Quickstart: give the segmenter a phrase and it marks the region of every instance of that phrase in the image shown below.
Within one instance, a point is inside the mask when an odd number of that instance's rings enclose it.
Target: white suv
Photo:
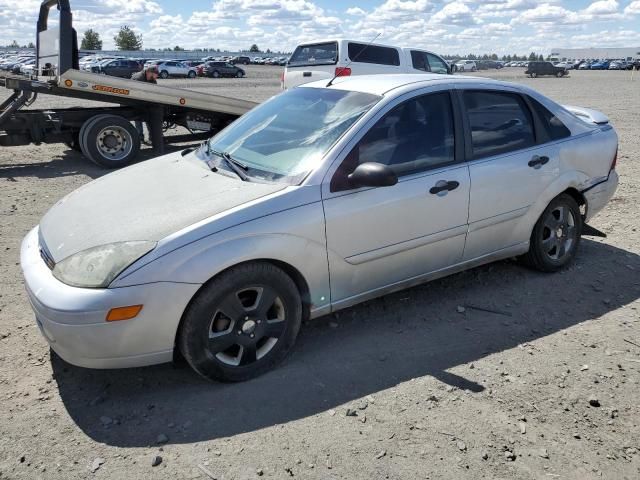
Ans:
[[[475,61],[471,60],[459,60],[455,65],[458,71],[462,72],[467,71],[475,72],[477,70],[477,66]]]
[[[183,77],[194,78],[197,76],[197,72],[195,68],[187,66],[181,62],[175,61],[165,61],[156,64],[159,74],[160,78],[166,79],[170,77]]]

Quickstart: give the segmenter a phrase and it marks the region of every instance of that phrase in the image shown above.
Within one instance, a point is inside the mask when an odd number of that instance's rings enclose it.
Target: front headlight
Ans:
[[[99,246],[82,251],[70,256],[56,264],[53,270],[54,277],[68,285],[77,287],[94,288],[106,288],[121,272],[135,261],[155,248],[157,242],[145,241],[132,241],[130,242],[121,242]]]

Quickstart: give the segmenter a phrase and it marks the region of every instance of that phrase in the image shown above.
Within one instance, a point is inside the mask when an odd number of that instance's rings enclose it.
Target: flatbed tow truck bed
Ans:
[[[77,64],[77,37],[72,25],[72,16],[68,0],[43,0],[40,9],[36,54],[37,61],[36,72],[57,72],[57,75],[30,78],[8,74],[0,76],[0,84],[13,91],[12,95],[0,104],[0,146],[7,146],[62,142],[80,151],[89,159],[106,168],[117,168],[131,163],[139,152],[141,139],[132,121],[146,122],[155,153],[163,153],[165,143],[179,143],[203,140],[211,136],[257,105],[253,102],[189,90],[80,71]],[[105,102],[110,105],[96,107],[45,109],[23,109],[33,104],[38,95],[49,95]],[[49,10],[55,6],[60,11],[58,27],[48,28]],[[189,133],[164,137],[165,131],[176,125],[184,127]]]

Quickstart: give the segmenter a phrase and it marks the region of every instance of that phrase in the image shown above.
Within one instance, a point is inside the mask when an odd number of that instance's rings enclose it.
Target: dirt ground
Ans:
[[[618,169],[622,182],[612,202],[591,224],[609,234],[607,239],[584,238],[576,263],[562,273],[546,275],[529,271],[510,261],[496,263],[376,300],[306,324],[293,353],[281,367],[254,381],[232,385],[208,383],[183,366],[162,365],[143,369],[100,371],[75,368],[54,357],[38,331],[23,288],[19,259],[20,241],[55,201],[74,189],[106,173],[61,144],[0,149],[0,479],[287,479],[592,479],[637,480],[640,476],[640,246],[637,229],[640,225],[640,76],[625,72],[572,72],[569,78],[526,79],[520,68],[482,74],[526,83],[562,103],[593,107],[608,114],[620,137]],[[249,67],[248,79],[175,81],[167,82],[259,101],[279,92],[279,68]],[[55,100],[42,97],[34,107],[56,107]]]

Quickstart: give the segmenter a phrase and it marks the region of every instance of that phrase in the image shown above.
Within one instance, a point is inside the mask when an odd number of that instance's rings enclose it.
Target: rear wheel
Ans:
[[[220,77],[220,73],[216,70],[212,72],[211,76],[214,78],[218,78]]]
[[[192,301],[185,314],[179,333],[177,344],[184,357],[196,372],[209,379],[224,381],[243,381],[266,372],[282,360],[292,348],[300,328],[302,316],[302,302],[295,283],[283,270],[269,263],[258,262],[237,266],[223,273],[204,287]]]
[[[537,78],[538,74],[536,72],[532,72],[534,73],[531,73],[531,78]]]
[[[534,227],[530,240],[530,249],[522,258],[525,264],[531,267],[544,272],[554,272],[563,268],[573,260],[576,254],[581,238],[583,223],[578,204],[572,197],[566,194],[561,194],[553,200],[545,210]]]
[[[237,79],[238,78],[242,78],[244,76],[242,72],[240,71],[239,70],[236,74]]]
[[[131,122],[122,117],[114,115],[101,115],[87,122],[81,137],[81,147],[84,155],[98,165],[107,168],[119,168],[130,164],[136,157],[140,149],[140,135]]]
[[[160,73],[160,77],[163,79],[167,79],[169,78],[169,74],[168,71],[164,70],[163,69]]]
[[[559,72],[558,71],[556,75],[557,77],[558,78],[562,78],[564,76],[564,72],[560,71]]]

